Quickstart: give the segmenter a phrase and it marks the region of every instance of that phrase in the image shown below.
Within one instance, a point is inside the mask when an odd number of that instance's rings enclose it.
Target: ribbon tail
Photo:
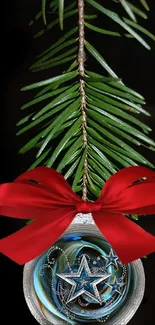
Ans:
[[[64,214],[64,208],[57,210],[53,211],[52,215],[49,213],[45,214],[44,218],[38,219],[16,232],[11,235],[4,238],[0,240],[0,252],[2,253],[20,265],[24,264],[33,259],[41,254],[53,244],[67,228],[70,224],[75,216],[75,212],[70,209],[66,209]]]
[[[108,213],[103,215],[103,212],[94,212],[94,219],[99,229],[105,237],[112,247],[123,264],[127,264],[133,262],[133,261],[149,254],[155,252],[155,237],[144,230],[139,226],[129,219],[121,214],[116,214]]]

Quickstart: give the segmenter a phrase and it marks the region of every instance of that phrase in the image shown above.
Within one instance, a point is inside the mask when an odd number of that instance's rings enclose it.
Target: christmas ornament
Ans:
[[[140,259],[127,265],[122,264],[110,245],[96,227],[91,214],[77,214],[71,225],[58,241],[39,257],[26,264],[24,268],[24,278],[23,283],[25,299],[33,315],[39,323],[44,325],[51,324],[82,324],[86,323],[94,325],[100,323],[124,325],[128,323],[136,311],[140,304],[144,293],[145,279],[143,267]]]
[[[35,39],[59,24],[62,34],[57,34],[57,28],[52,32],[59,37],[39,54],[30,68],[33,72],[47,70],[47,79],[40,80],[39,76],[35,83],[22,87],[22,91],[40,88],[20,109],[28,111],[17,124],[19,128],[17,135],[22,134],[33,128],[34,133],[30,134],[31,139],[19,150],[20,154],[32,149],[37,150],[35,160],[30,169],[41,163],[49,167],[53,166],[64,174],[64,178],[57,172],[44,167],[35,169],[23,174],[11,184],[3,184],[0,188],[0,213],[10,217],[30,219],[30,223],[24,228],[0,241],[0,251],[19,264],[27,263],[24,268],[24,294],[29,307],[33,314],[40,324],[53,325],[73,324],[72,325],[104,323],[115,325],[127,324],[140,304],[144,290],[144,272],[140,258],[155,251],[155,238],[133,222],[130,215],[135,214],[155,214],[154,173],[145,168],[139,167],[126,168],[112,176],[119,168],[141,164],[154,168],[153,164],[135,150],[131,144],[145,147],[154,152],[155,142],[147,135],[152,129],[133,114],[141,113],[151,115],[141,106],[146,103],[144,97],[126,85],[108,64],[107,58],[100,53],[100,46],[94,47],[93,37],[86,37],[90,32],[114,36],[133,37],[149,50],[150,46],[142,37],[142,33],[155,41],[155,36],[140,25],[138,17],[146,19],[149,8],[145,0],[140,1],[145,10],[135,7],[130,1],[118,0],[114,7],[108,0],[105,8],[101,1],[93,0],[63,1],[50,1],[42,0],[42,10],[36,13],[34,19],[30,21],[30,25],[36,24],[40,27],[37,21],[42,19],[45,25],[34,35]],[[105,24],[104,29],[97,26],[103,14],[119,26],[119,30],[111,31],[111,26]],[[89,64],[89,55],[105,70],[99,74]],[[59,74],[55,71],[53,76],[50,69],[54,67],[59,67]],[[94,203],[86,200],[92,198],[100,196]],[[68,185],[65,179],[69,179],[72,187]],[[105,181],[107,181],[100,195],[100,191]],[[96,18],[97,23],[91,23]],[[124,16],[125,11],[128,18]]]
[[[76,325],[86,323],[106,322],[112,325],[120,324],[126,325],[137,309],[142,299],[144,290],[144,274],[142,265],[140,260],[134,261],[141,257],[155,251],[155,237],[145,231],[124,215],[133,213],[140,214],[153,214],[155,210],[155,197],[153,192],[155,180],[155,173],[144,167],[126,167],[110,177],[104,186],[100,196],[95,202],[84,201],[74,193],[69,185],[62,176],[54,170],[44,167],[40,167],[20,175],[13,183],[0,185],[0,213],[12,217],[28,219],[34,218],[31,223],[19,231],[1,240],[0,245],[1,252],[20,264],[26,263],[24,270],[24,289],[25,297],[31,311],[40,324],[72,324]],[[78,213],[78,222],[73,219]],[[91,212],[95,222],[90,218]],[[87,215],[86,220],[83,214]]]

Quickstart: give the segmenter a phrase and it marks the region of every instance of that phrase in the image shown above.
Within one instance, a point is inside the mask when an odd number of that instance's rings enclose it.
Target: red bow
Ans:
[[[15,218],[26,219],[36,219],[35,221],[25,226],[25,227],[0,241],[0,251],[19,264],[24,264],[42,253],[54,242],[55,242],[71,223],[76,213],[80,212],[85,213],[92,212],[95,222],[100,230],[109,242],[120,259],[125,264],[149,254],[155,251],[155,237],[145,231],[122,214],[155,214],[155,173],[147,168],[137,166],[125,168],[110,177],[103,187],[100,197],[94,202],[82,201],[73,191],[61,174],[54,170],[46,167],[39,167],[33,170],[27,172],[18,177],[14,182],[0,185],[0,214]],[[134,184],[133,182],[143,177],[147,177],[144,181]]]

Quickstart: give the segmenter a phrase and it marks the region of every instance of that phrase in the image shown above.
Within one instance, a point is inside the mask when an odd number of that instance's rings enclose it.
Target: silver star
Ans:
[[[121,294],[120,288],[125,284],[121,283],[118,282],[116,277],[114,277],[114,280],[112,284],[106,283],[106,285],[108,285],[111,289],[111,291],[115,291],[120,294]]]
[[[59,273],[56,275],[71,285],[72,287],[68,296],[66,303],[68,303],[83,294],[87,295],[90,298],[101,304],[102,304],[102,301],[96,285],[100,283],[111,276],[111,273],[101,274],[93,274],[90,269],[87,260],[85,256],[83,256],[78,270],[77,273],[72,273],[74,272],[67,274]]]
[[[106,258],[103,254],[102,257],[103,258],[106,260],[106,267],[109,267],[111,265],[115,265],[118,269],[118,265],[119,259],[112,249],[110,249],[110,251],[109,255],[106,256]]]

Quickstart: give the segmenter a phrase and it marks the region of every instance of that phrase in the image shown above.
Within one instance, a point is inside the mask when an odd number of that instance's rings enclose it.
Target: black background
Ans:
[[[21,116],[20,108],[32,95],[20,92],[21,87],[42,78],[46,77],[47,72],[38,75],[32,74],[28,69],[30,65],[34,62],[35,56],[45,49],[47,44],[55,39],[59,36],[50,32],[46,34],[44,38],[33,40],[33,33],[36,27],[32,28],[28,28],[28,23],[40,6],[41,1],[35,0],[13,0],[6,2],[1,14],[4,19],[3,27],[3,42],[1,38],[2,47],[1,52],[4,56],[1,62],[1,72],[4,68],[4,75],[1,89],[3,90],[1,98],[4,98],[4,105],[1,101],[0,138],[0,151],[1,155],[0,164],[0,183],[14,180],[13,179],[28,168],[34,159],[34,153],[29,153],[23,156],[18,155],[18,150],[28,139],[28,134],[18,138],[16,135],[16,123],[20,120]],[[152,47],[151,52],[146,50],[134,40],[116,39],[108,37],[103,37],[102,42],[98,43],[98,38],[93,34],[92,40],[113,69],[124,81],[129,86],[143,94],[146,99],[148,111],[153,115],[150,119],[142,114],[141,119],[150,125],[153,130],[149,135],[155,140],[155,76],[155,47],[151,41]],[[36,324],[28,309],[24,299],[22,285],[22,275],[23,267],[16,264],[4,256],[1,256],[0,268],[1,308],[1,318],[3,317],[6,323],[13,323],[20,324],[25,323],[32,324]],[[155,282],[154,278],[155,270],[155,255],[151,254],[148,258],[143,261],[146,277],[146,286],[144,299],[134,318],[130,321],[130,325],[147,324],[151,325],[155,324]],[[1,217],[1,238],[19,229],[23,225],[22,221],[9,220],[5,217]],[[154,216],[140,217],[139,224],[151,233],[155,235],[155,221]],[[155,32],[155,4],[153,0],[149,1],[151,11],[149,15],[149,21],[145,25],[150,31]],[[155,157],[154,152],[149,152],[144,149],[140,151],[155,164]],[[95,70],[96,68],[96,63],[92,63]],[[104,23],[103,19],[100,19],[99,23]]]

